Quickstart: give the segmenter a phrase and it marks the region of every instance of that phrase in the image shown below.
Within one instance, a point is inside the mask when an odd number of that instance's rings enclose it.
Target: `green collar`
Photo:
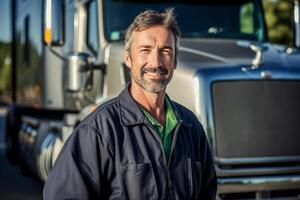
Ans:
[[[160,137],[163,144],[165,154],[168,156],[170,152],[172,140],[172,134],[171,134],[173,130],[176,126],[178,122],[174,111],[171,105],[170,100],[166,97],[165,96],[166,114],[166,122],[164,126],[157,121],[150,113],[145,110],[141,108],[145,116],[152,126],[153,126]]]
[[[167,135],[171,133],[172,131],[176,126],[178,122],[176,116],[172,107],[169,99],[166,96],[165,100],[166,108],[166,121],[165,126],[164,126],[153,117],[150,113],[143,109],[142,110],[144,114],[147,118],[151,124],[152,125],[156,128],[162,129],[159,132]]]

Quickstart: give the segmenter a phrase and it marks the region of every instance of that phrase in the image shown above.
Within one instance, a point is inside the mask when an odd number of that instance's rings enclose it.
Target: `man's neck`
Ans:
[[[166,91],[163,91],[159,93],[154,93],[148,92],[143,89],[139,86],[135,84],[131,84],[130,91],[131,95],[136,102],[144,109],[148,112],[157,120],[162,124],[164,125],[166,120],[166,110],[164,102],[165,92]]]

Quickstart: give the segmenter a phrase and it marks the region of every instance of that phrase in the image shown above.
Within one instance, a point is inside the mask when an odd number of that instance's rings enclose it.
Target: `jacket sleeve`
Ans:
[[[203,175],[202,180],[202,184],[201,199],[210,200],[214,200],[216,199],[217,187],[217,180],[212,153],[209,145],[207,139],[206,135],[200,123],[199,124],[199,130],[203,133],[201,139],[201,150],[202,158],[203,158],[202,162],[204,165],[202,169],[203,170],[202,175]]]
[[[53,200],[73,199],[75,200],[100,199],[107,195],[110,180],[109,179],[114,176],[113,152],[110,144],[107,139],[102,136],[95,128],[88,124],[81,124],[76,129],[65,144],[49,175],[44,187],[43,194],[44,200]]]

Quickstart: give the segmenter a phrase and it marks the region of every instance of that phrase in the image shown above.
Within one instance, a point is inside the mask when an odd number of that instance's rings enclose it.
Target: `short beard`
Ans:
[[[168,73],[168,70],[162,67],[147,67],[141,69],[140,77],[132,76],[132,78],[136,84],[137,84],[141,87],[146,91],[152,93],[159,93],[165,90],[167,86],[167,85],[170,81],[170,78],[166,79],[153,80],[150,82],[144,79],[143,77],[144,73],[149,72],[163,74],[163,75]]]

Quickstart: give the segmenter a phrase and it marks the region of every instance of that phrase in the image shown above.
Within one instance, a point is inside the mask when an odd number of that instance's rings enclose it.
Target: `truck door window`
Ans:
[[[97,5],[96,1],[92,1],[87,5],[88,15],[87,34],[87,44],[90,49],[91,50],[96,54],[99,48],[99,37],[98,28],[97,9]]]

